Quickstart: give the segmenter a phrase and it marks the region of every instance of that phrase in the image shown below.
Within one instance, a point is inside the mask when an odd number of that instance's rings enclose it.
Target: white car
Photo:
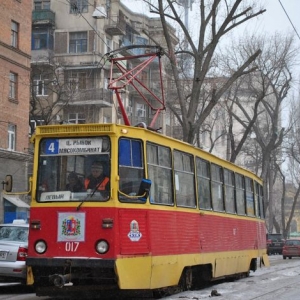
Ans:
[[[23,220],[14,220],[13,224],[0,224],[0,281],[13,281],[25,283],[27,274],[26,269],[26,260],[28,249],[28,237],[29,225]]]

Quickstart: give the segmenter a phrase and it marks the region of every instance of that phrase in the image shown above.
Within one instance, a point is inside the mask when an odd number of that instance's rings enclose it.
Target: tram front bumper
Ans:
[[[88,258],[44,258],[34,258],[30,257],[26,259],[27,271],[27,284],[30,285],[34,284],[41,285],[52,285],[56,283],[58,278],[62,278],[67,280],[61,280],[61,284],[66,283],[74,279],[85,279],[89,278],[93,279],[93,276],[90,274],[98,274],[94,277],[101,277],[100,274],[109,274],[111,279],[111,280],[115,280],[114,272],[115,264],[115,260],[108,260]]]

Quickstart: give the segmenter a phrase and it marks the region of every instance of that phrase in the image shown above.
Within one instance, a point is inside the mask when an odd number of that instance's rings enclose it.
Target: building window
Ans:
[[[68,79],[69,89],[72,91],[83,90],[87,89],[87,74],[86,72],[82,72],[72,71],[67,75],[68,77],[67,81]]]
[[[31,49],[34,50],[49,49],[53,49],[53,34],[49,33],[47,30],[41,29],[35,29],[32,33],[32,44]]]
[[[113,50],[112,45],[113,44],[111,39],[107,38],[106,39],[106,45],[107,47],[106,52],[108,53],[112,51]]]
[[[11,72],[10,74],[9,89],[9,98],[13,99],[17,99],[17,89],[18,79],[18,75],[14,73]]]
[[[32,50],[47,49],[47,34],[34,34],[33,37],[33,45]]]
[[[146,116],[146,106],[145,104],[141,104],[137,103],[136,108],[137,108],[137,112],[136,112],[138,117],[143,118],[147,117]]]
[[[84,114],[80,113],[70,113],[68,116],[68,123],[75,124],[84,124],[86,123],[85,116]]]
[[[13,21],[11,23],[11,46],[17,48],[18,48],[18,36],[19,28],[19,24]]]
[[[104,78],[104,89],[108,89],[109,83],[110,82],[109,78]]]
[[[70,33],[69,50],[70,53],[82,53],[87,52],[87,32],[73,32],[75,33]]]
[[[15,149],[15,144],[16,130],[16,126],[12,124],[9,124],[8,127],[8,150],[14,151]]]
[[[36,126],[45,125],[45,121],[41,119],[31,119],[30,122],[29,131],[29,135],[32,135],[34,133]]]
[[[142,37],[138,36],[136,36],[134,44],[137,45],[148,45],[148,40]],[[137,49],[132,49],[132,52],[136,55],[141,55],[145,54],[145,48],[135,48]]]
[[[34,3],[34,9],[37,10],[50,10],[50,0],[35,0]]]
[[[53,38],[53,33],[43,29],[34,29],[34,31],[32,33],[32,44],[31,48],[32,50],[51,49],[52,51],[54,43]]]
[[[48,94],[48,79],[44,79],[43,80],[42,75],[35,75],[33,79],[33,83],[34,93],[36,96],[47,96]]]
[[[72,14],[83,13],[88,12],[88,0],[70,0],[70,13]]]

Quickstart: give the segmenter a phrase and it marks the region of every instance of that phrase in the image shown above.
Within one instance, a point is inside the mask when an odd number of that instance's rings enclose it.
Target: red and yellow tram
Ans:
[[[187,289],[218,278],[244,276],[257,269],[258,261],[268,264],[262,188],[262,181],[253,173],[192,146],[144,128],[112,124],[84,124],[80,125],[54,125],[37,127],[32,140],[35,144],[28,258],[28,284],[34,284],[38,295],[50,295],[75,290],[150,290],[157,291],[176,286]],[[103,172],[109,180],[109,189],[92,189],[68,190],[68,174],[76,174],[78,180],[83,183],[95,161],[102,165]]]

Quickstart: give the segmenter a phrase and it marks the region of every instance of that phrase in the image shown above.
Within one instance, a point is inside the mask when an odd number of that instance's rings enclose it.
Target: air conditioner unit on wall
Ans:
[[[102,19],[107,17],[107,13],[105,7],[101,6],[97,6],[95,10],[92,15],[93,18],[98,19]]]

